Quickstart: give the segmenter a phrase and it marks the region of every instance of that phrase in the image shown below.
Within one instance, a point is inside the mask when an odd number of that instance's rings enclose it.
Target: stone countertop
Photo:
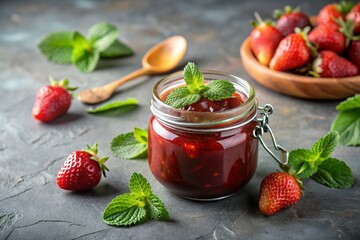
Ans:
[[[188,51],[180,69],[189,61],[193,61],[202,69],[222,70],[247,79],[254,87],[261,106],[270,102],[276,109],[270,121],[279,143],[288,149],[309,148],[315,141],[328,132],[331,123],[337,113],[335,107],[339,101],[317,101],[297,99],[268,90],[257,83],[244,71],[239,55],[239,47],[251,30],[248,23],[256,10],[265,18],[270,17],[273,9],[284,7],[284,2],[279,0],[273,1],[222,1],[218,0],[198,1],[133,0],[125,1],[66,0],[60,1],[44,1],[7,1],[0,2],[0,227],[0,239],[202,239],[359,239],[360,235],[360,158],[360,148],[337,146],[333,156],[342,159],[352,168],[355,179],[354,187],[345,190],[331,189],[310,180],[303,181],[307,192],[297,204],[270,217],[261,215],[257,207],[259,185],[263,177],[277,169],[277,163],[260,147],[258,168],[252,180],[237,194],[224,200],[211,202],[197,202],[181,199],[167,192],[152,176],[146,160],[119,160],[109,152],[109,142],[118,134],[131,131],[135,127],[146,127],[151,114],[149,107],[152,85],[166,75],[140,78],[120,88],[112,100],[124,100],[132,96],[139,100],[139,106],[131,111],[92,116],[85,111],[86,107],[77,101],[73,102],[68,114],[48,124],[41,124],[32,118],[31,111],[37,89],[48,83],[49,74],[57,79],[66,77],[82,89],[107,83],[139,68],[143,54],[153,45],[170,36],[179,34],[185,36],[188,42]],[[69,65],[56,65],[47,61],[38,51],[37,44],[44,35],[52,31],[77,30],[85,34],[89,26],[102,21],[107,21],[117,26],[121,32],[119,38],[130,45],[137,53],[132,57],[100,61],[96,71],[90,74],[81,73]],[[148,221],[144,224],[127,228],[119,228],[106,225],[102,220],[102,212],[111,199],[118,195],[128,191],[128,180],[133,172],[140,172],[148,179],[153,188],[169,209],[171,216],[171,222]],[[63,162],[71,152],[96,142],[99,143],[99,155],[111,157],[107,164],[110,169],[108,177],[92,190],[78,193],[59,190],[55,182],[56,175]],[[310,15],[314,15],[323,5],[332,1],[298,1],[287,1],[292,6],[298,5]]]

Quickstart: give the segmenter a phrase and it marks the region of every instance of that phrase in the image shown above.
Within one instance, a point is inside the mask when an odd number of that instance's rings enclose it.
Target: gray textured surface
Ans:
[[[276,163],[261,148],[257,172],[249,184],[233,197],[221,201],[202,203],[177,198],[166,191],[151,175],[146,160],[126,161],[111,157],[107,164],[111,171],[94,190],[79,193],[61,191],[55,184],[56,173],[70,152],[96,142],[100,145],[99,154],[111,156],[108,144],[116,134],[129,131],[136,127],[146,127],[151,114],[148,108],[153,84],[163,76],[145,77],[123,87],[113,99],[120,100],[135,96],[140,102],[139,107],[125,114],[97,116],[86,114],[84,104],[74,101],[68,114],[49,124],[40,124],[32,119],[31,112],[36,90],[47,83],[49,74],[58,79],[67,77],[82,89],[106,83],[139,68],[143,52],[159,41],[176,33],[187,37],[189,48],[184,62],[194,61],[203,69],[211,69],[229,72],[249,80],[255,87],[260,104],[271,103],[277,110],[271,118],[271,124],[280,144],[289,149],[308,147],[329,130],[330,123],[336,114],[335,107],[338,102],[301,100],[278,94],[264,88],[252,80],[243,69],[239,55],[239,46],[251,30],[248,24],[254,11],[258,11],[265,17],[270,17],[272,9],[283,7],[283,1],[149,1],[87,1],[0,1],[0,218],[0,239],[224,239],[360,239],[360,188],[359,184],[360,168],[360,149],[340,146],[335,151],[335,157],[343,160],[351,167],[356,178],[354,187],[346,190],[330,189],[311,181],[305,181],[306,193],[296,205],[271,217],[263,217],[257,209],[258,188],[262,178],[277,168]],[[53,65],[40,55],[36,45],[45,34],[54,31],[74,29],[85,33],[90,26],[101,21],[111,22],[121,29],[121,38],[136,50],[136,56],[114,60],[102,61],[95,73],[81,74],[71,66]],[[154,190],[166,204],[171,214],[172,222],[149,221],[145,224],[129,228],[115,228],[102,223],[101,214],[106,205],[113,197],[128,191],[127,184],[129,177],[134,171],[141,172],[150,182]],[[292,5],[300,5],[310,16],[320,9],[320,5],[331,1],[286,1]]]

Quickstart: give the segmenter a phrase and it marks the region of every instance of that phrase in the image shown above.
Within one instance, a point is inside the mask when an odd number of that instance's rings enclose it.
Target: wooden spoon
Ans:
[[[128,81],[141,76],[146,75],[155,74],[159,74],[167,72],[174,68],[183,58],[186,52],[187,47],[187,43],[185,38],[181,36],[173,36],[159,43],[150,49],[144,56],[142,60],[142,68],[135,71],[129,74],[124,77],[103,86],[93,88],[81,91],[78,96],[78,100],[84,103],[90,104],[94,104],[102,102],[110,98],[116,89],[121,85]]]

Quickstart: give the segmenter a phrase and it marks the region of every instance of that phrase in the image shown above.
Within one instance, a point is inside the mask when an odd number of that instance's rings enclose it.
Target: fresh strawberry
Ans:
[[[82,190],[90,189],[96,186],[99,182],[101,178],[101,173],[106,177],[105,171],[108,171],[108,169],[104,164],[109,157],[99,158],[97,155],[98,150],[97,149],[98,145],[96,144],[91,147],[89,145],[87,150],[76,151],[71,153],[59,171],[57,175],[57,185],[62,189],[75,191]]]
[[[313,66],[313,70],[312,75],[319,77],[330,77],[334,78],[349,77],[358,75],[359,71],[357,67],[349,61],[333,52],[325,50],[320,52],[318,56],[314,61]]]
[[[352,3],[344,1],[342,1],[338,4],[334,3],[333,4],[329,4],[325,6],[320,10],[318,15],[317,18],[317,23],[318,25],[334,21],[337,19],[341,18],[341,19],[345,20],[346,15],[351,9],[353,5]]]
[[[268,66],[275,52],[277,47],[283,36],[270,22],[266,21],[264,22],[260,17],[258,13],[255,13],[255,17],[257,20],[257,22],[253,22],[254,29],[252,31],[250,35],[250,47],[255,56],[261,64]]]
[[[37,91],[36,96],[35,102],[32,110],[32,114],[34,118],[42,122],[49,122],[62,115],[66,114],[71,104],[72,99],[71,95],[68,91],[74,90],[77,88],[68,86],[69,83],[67,79],[61,80],[59,83],[51,79],[51,85],[44,86]]]
[[[348,14],[347,13],[346,19],[352,21],[354,24],[354,34],[360,34],[360,3],[359,3],[355,5]]]
[[[360,71],[360,40],[352,40],[347,50],[347,55],[349,59],[350,59],[353,64],[357,66]]]
[[[307,26],[311,26],[310,20],[309,19],[307,15],[300,11],[300,8],[297,8],[293,9],[289,6],[285,6],[284,11],[279,10],[275,10],[273,16],[277,19],[276,24],[276,28],[285,36],[290,35],[288,34],[294,33],[295,28],[299,28],[302,29]]]
[[[282,172],[276,172],[272,173],[264,178],[261,184],[260,189],[259,208],[262,213],[266,215],[271,215],[279,211],[284,208],[288,207],[296,203],[300,199],[301,195],[301,188],[296,178],[288,173]]]
[[[339,27],[333,22],[329,22],[331,23],[327,23],[321,24],[317,26],[309,33],[308,38],[310,42],[318,45],[318,49],[319,51],[324,50],[330,50],[334,52],[339,53],[343,52],[345,49],[346,38],[343,33],[339,32]]]
[[[311,48],[310,44],[307,39],[307,35],[306,32],[310,29],[308,28],[303,32],[296,30],[297,33],[294,33],[287,36],[280,42],[278,47],[270,63],[270,68],[276,70],[281,71],[285,71],[303,66],[310,61],[311,57]]]

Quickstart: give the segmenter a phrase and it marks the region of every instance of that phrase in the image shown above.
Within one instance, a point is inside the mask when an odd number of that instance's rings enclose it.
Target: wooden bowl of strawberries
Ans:
[[[343,2],[340,4],[330,4],[321,9],[318,15],[310,18],[298,9],[292,9],[287,6],[283,12],[273,11],[277,18],[275,25],[267,21],[263,22],[256,12],[255,14],[257,21],[251,34],[243,43],[240,49],[241,59],[245,70],[258,82],[268,88],[284,94],[307,99],[342,99],[360,93],[360,3],[355,5]]]

